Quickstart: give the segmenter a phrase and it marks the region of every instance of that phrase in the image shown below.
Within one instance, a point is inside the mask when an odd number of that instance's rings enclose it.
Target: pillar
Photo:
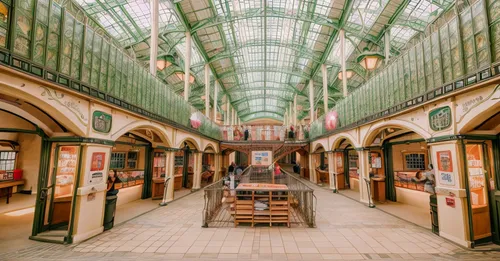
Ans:
[[[213,182],[217,182],[221,177],[220,178],[221,160],[221,155],[217,153],[215,154],[214,155],[214,173]]]
[[[340,53],[342,76],[342,78],[343,94],[345,98],[348,94],[347,85],[346,63],[345,50],[345,32],[342,28],[342,30],[340,30],[340,40],[341,48]]]
[[[325,116],[328,111],[329,111],[328,104],[328,80],[327,69],[325,64],[322,64],[321,66],[322,72],[322,76],[323,94],[324,112]]]
[[[150,53],[150,73],[155,76],[156,76],[157,70],[157,66],[158,44],[158,38],[159,16],[159,0],[152,0],[150,1],[151,11],[151,30]]]
[[[184,71],[184,100],[188,102],[189,97],[190,87],[189,79],[190,77],[190,73],[191,53],[191,43],[192,45],[191,35],[189,31],[187,31],[186,34],[186,53],[184,62],[185,66]]]
[[[314,119],[314,83],[312,79],[310,79],[309,84],[309,95],[310,113],[310,122],[312,123]]]
[[[231,125],[235,126],[233,125],[237,124],[235,122],[235,118],[236,112],[234,108],[233,107],[232,105],[231,108]]]
[[[204,72],[205,80],[205,116],[208,118],[210,118],[210,75],[209,64],[205,64]],[[215,120],[215,116],[213,119]]]
[[[469,204],[467,198],[467,186],[468,182],[466,172],[466,167],[467,159],[464,146],[464,140],[456,140],[429,144],[431,160],[435,171],[436,186],[435,188],[438,208],[439,230],[439,235],[465,247],[471,247],[471,239],[469,223]],[[439,163],[444,154],[448,156],[452,166],[446,172],[446,169],[440,170]],[[448,206],[447,201],[454,201],[454,206]],[[494,205],[494,202],[489,203]]]
[[[385,58],[384,61],[386,65],[389,63],[390,59],[390,47],[391,49],[390,40],[390,30],[387,30],[390,28],[386,28],[384,35],[384,54]]]
[[[195,152],[197,153],[193,153],[194,159],[194,167],[193,172],[194,170],[193,179],[193,184],[192,191],[196,191],[200,189],[201,187],[201,182],[202,162],[202,157],[203,153],[199,152]]]
[[[227,94],[226,97],[226,107],[225,116],[224,125],[230,125],[229,119],[230,109],[229,100]]]
[[[297,94],[294,95],[293,106],[293,125],[296,126],[297,124]]]
[[[329,185],[331,190],[335,192],[337,191],[336,180],[334,180],[335,178],[334,174],[333,174],[335,170],[334,161],[334,154],[332,151],[328,151],[330,152],[327,152],[328,170],[330,183]]]
[[[369,172],[370,168],[369,163],[369,150],[364,148],[357,148],[358,157],[359,161],[359,185],[360,201],[364,203],[368,204],[369,202],[368,192],[366,183],[364,179],[366,178],[369,179]]]
[[[167,151],[166,154],[166,176],[170,177],[170,181],[169,181],[167,189],[166,202],[171,202],[174,198],[174,192],[175,176],[174,178],[175,168],[174,166],[175,162],[175,151]],[[183,178],[181,177],[180,177],[178,178]]]
[[[112,147],[103,145],[93,144],[83,144],[80,150],[81,156],[81,169],[79,177],[74,177],[79,179],[79,187],[74,189],[78,190],[75,200],[75,208],[70,222],[73,222],[72,232],[73,239],[73,243],[80,242],[103,232],[104,228],[103,225],[105,201],[107,185],[107,181],[111,151]],[[97,167],[92,163],[96,160],[101,163]],[[102,152],[105,158],[94,158],[98,155],[101,155]],[[93,178],[93,175],[97,175],[101,173],[101,178]]]
[[[214,103],[213,110],[213,121],[216,122],[217,122],[217,116],[218,98],[218,83],[219,82],[215,81],[214,88],[214,100],[213,105]]]
[[[316,172],[315,170],[316,166],[315,160],[316,155],[314,154],[309,154],[309,169],[310,181],[314,183],[318,182],[317,181]]]

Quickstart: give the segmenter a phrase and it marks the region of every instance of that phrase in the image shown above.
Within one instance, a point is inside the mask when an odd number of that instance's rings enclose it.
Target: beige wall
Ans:
[[[393,145],[393,170],[396,171],[400,171],[405,170],[404,161],[404,153],[413,153],[411,152],[420,153],[425,153],[426,155],[426,165],[425,163],[426,167],[428,163],[427,148],[426,142],[417,142],[419,143],[401,144]]]
[[[21,133],[18,137],[18,142],[20,146],[20,150],[18,154],[18,159],[16,167],[23,170],[23,177],[26,182],[24,186],[25,191],[31,188],[34,193],[37,193],[37,188],[39,172],[41,145],[41,137],[37,135],[33,134],[27,134]]]

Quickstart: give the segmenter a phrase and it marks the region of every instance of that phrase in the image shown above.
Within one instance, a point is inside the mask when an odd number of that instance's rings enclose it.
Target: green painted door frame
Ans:
[[[142,193],[141,198],[142,199],[150,198],[152,195],[152,175],[154,156],[154,150],[152,146],[148,144],[145,149],[145,157],[144,176],[144,180]]]
[[[344,175],[345,183],[347,188],[350,188],[349,168],[349,150],[345,150],[343,151],[344,159]]]
[[[384,143],[383,146],[384,161],[384,165],[386,180],[385,184],[386,192],[386,198],[391,201],[395,202],[398,200],[397,199],[394,182],[393,158],[392,155],[392,146],[394,146],[390,143]]]

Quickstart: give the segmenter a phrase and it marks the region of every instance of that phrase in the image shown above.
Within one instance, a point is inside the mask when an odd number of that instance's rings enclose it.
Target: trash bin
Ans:
[[[104,215],[104,223],[103,221],[104,230],[108,230],[112,228],[114,224],[114,219],[116,207],[117,197],[116,195],[106,196],[105,212]]]
[[[439,235],[439,231],[438,212],[437,199],[436,195],[430,195],[430,212],[431,216],[432,232],[438,235]]]

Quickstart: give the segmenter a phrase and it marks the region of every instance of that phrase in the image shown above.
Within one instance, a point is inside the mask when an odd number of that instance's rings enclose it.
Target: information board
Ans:
[[[273,155],[272,151],[252,151],[252,156],[251,161],[252,165],[257,166],[269,166],[271,163],[272,165],[272,159]]]

